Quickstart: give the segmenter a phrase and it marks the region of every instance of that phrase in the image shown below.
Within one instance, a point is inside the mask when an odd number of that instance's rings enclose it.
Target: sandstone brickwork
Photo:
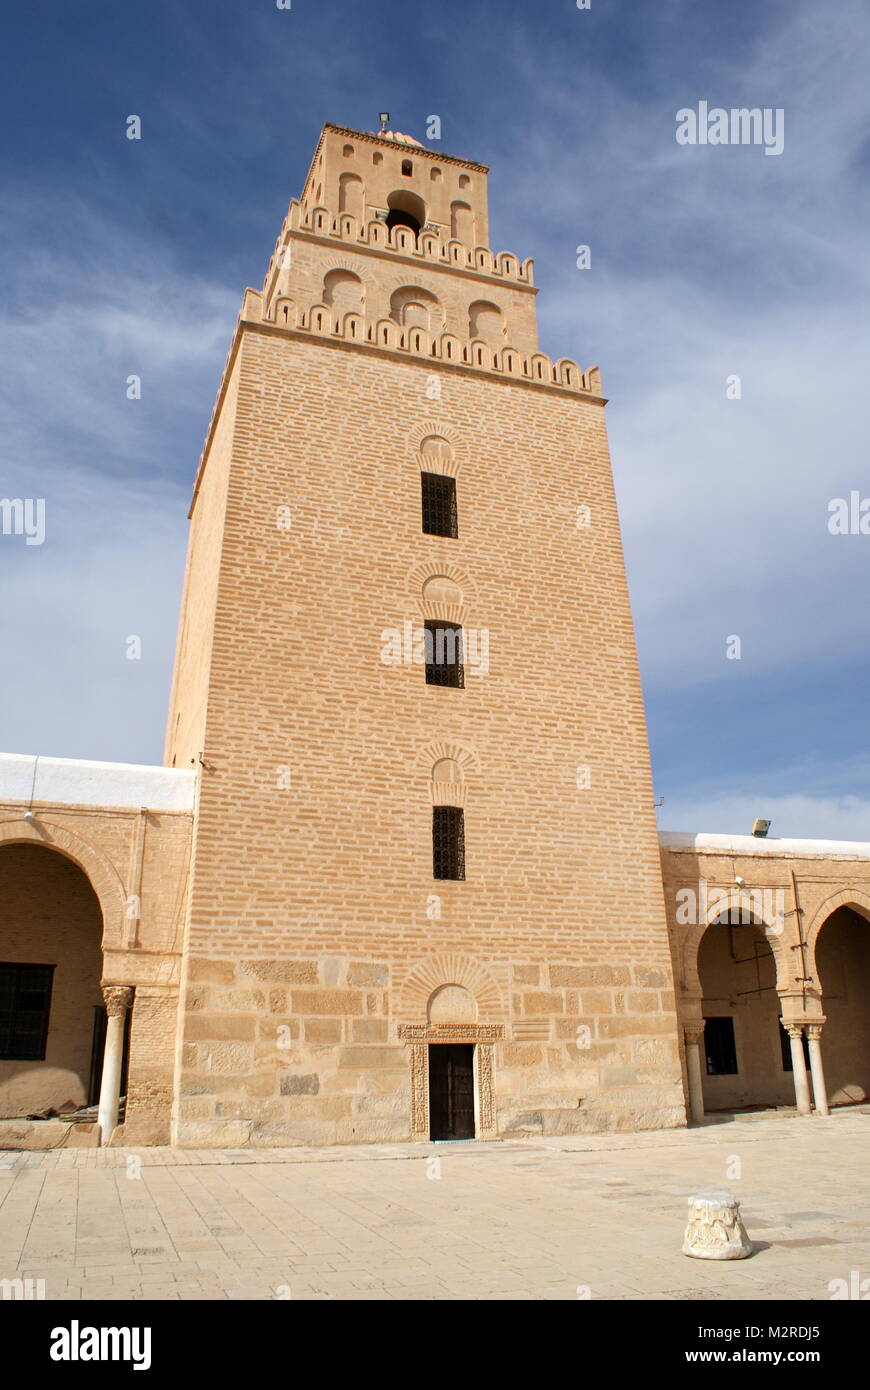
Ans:
[[[330,190],[378,153],[396,166],[367,202],[386,208],[408,146],[326,128],[320,217],[308,194],[289,216],[262,294],[247,293],[196,486],[180,660],[168,725],[167,762],[183,768],[202,755],[187,936],[176,1136],[181,1143],[318,1143],[407,1138],[426,1129],[425,1048],[441,1038],[472,1042],[477,1052],[477,1132],[496,1134],[683,1124],[675,1008],[642,705],[600,392],[595,373],[529,366],[537,347],[530,272],[469,240],[454,249],[442,223],[468,177],[476,228],[486,225],[486,170],[411,147],[416,172],[405,185],[425,201],[432,167],[442,172],[430,252],[406,228],[344,220]],[[421,664],[383,661],[388,633],[419,629],[426,618],[454,620],[489,644],[458,690],[426,685]],[[431,806],[445,795],[466,813],[466,880],[433,881]],[[421,533],[420,471],[448,472],[457,479],[459,538]],[[469,306],[486,300],[501,309],[503,329],[474,355]],[[327,300],[332,271],[358,276],[363,298],[349,319]],[[432,1000],[452,986],[447,1015],[433,1023]],[[404,321],[415,288],[427,319]]]

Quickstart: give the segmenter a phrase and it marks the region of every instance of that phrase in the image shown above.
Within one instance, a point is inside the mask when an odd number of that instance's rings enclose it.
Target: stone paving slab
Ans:
[[[870,1276],[870,1170],[866,1161],[870,1105],[835,1111],[829,1118],[780,1112],[714,1118],[700,1128],[489,1143],[382,1145],[272,1150],[78,1149],[0,1152],[0,1280],[43,1279],[45,1299],[559,1300],[600,1299],[828,1300],[831,1280]],[[737,1194],[755,1252],[750,1260],[721,1263],[687,1259],[680,1252],[688,1195],[713,1186]]]

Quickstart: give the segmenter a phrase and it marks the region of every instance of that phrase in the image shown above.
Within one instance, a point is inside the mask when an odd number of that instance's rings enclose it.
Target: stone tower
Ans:
[[[299,200],[292,201],[260,291],[246,291],[197,475],[165,762],[199,771],[176,1074],[174,1139],[187,1145],[355,1142],[668,1126],[686,1123],[646,732],[598,374],[539,353],[531,262],[489,249],[486,166],[435,151],[390,130],[374,134],[325,125]]]

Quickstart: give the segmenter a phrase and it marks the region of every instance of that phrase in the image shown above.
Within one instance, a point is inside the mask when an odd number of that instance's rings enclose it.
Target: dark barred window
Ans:
[[[54,965],[44,965],[0,962],[0,1058],[8,1060],[44,1060],[49,1017]]]
[[[704,1042],[706,1057],[707,1075],[730,1075],[738,1073],[733,1017],[712,1017],[705,1020]]]
[[[424,471],[421,475],[422,495],[422,528],[424,533],[454,538],[458,538],[458,524],[456,490],[456,483],[453,477]]]
[[[428,684],[459,688],[464,688],[463,643],[463,633],[460,625],[437,620],[427,620],[424,625],[425,629],[425,679]]]
[[[451,806],[434,806],[433,811],[433,874],[436,879],[464,880],[465,876],[464,814],[463,808]]]

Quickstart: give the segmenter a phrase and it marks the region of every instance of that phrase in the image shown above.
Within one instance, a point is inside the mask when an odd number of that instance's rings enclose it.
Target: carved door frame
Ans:
[[[494,1100],[494,1073],[493,1058],[494,1044],[504,1039],[504,1026],[497,1024],[406,1024],[398,1026],[399,1039],[409,1044],[411,1077],[411,1138],[416,1141],[429,1141],[430,1135],[428,1080],[428,1049],[430,1044],[445,1043],[465,1043],[474,1045],[475,1129],[475,1138],[488,1139],[497,1137],[496,1116]]]

